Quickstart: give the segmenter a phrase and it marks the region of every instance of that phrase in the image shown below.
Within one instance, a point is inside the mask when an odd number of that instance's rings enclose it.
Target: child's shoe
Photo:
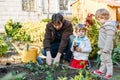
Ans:
[[[104,73],[99,70],[97,70],[96,69],[95,74],[99,75],[103,75]]]
[[[105,75],[104,78],[107,79],[111,79],[112,77],[112,75]]]

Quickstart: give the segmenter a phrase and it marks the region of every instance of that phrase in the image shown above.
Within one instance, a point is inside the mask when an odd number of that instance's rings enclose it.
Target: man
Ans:
[[[71,59],[72,53],[70,50],[71,45],[72,43],[70,41],[70,37],[69,39],[70,35],[74,34],[73,33],[73,30],[72,25],[69,21],[65,20],[61,14],[59,13],[54,14],[52,15],[52,19],[51,22],[49,22],[46,26],[46,30],[43,43],[44,49],[42,50],[42,54],[46,56],[46,63],[49,65],[51,65],[53,60],[53,64],[57,63],[59,63],[60,59],[62,58],[68,61],[72,60]]]

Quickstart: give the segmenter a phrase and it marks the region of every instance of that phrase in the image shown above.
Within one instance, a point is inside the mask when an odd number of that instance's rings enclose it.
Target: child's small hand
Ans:
[[[74,40],[73,45],[74,46],[78,45],[77,44]]]
[[[80,47],[76,47],[76,51],[78,52],[82,52],[82,49]]]
[[[101,48],[97,53],[97,54],[101,55],[103,51]]]
[[[74,40],[73,44],[72,51],[76,51],[77,44]]]

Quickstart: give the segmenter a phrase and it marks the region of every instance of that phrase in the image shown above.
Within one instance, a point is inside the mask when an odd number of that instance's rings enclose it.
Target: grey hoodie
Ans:
[[[113,40],[115,36],[116,30],[117,32],[117,27],[118,23],[115,21],[106,21],[104,25],[102,25],[99,31],[98,45],[99,48],[103,49],[103,52],[106,52],[113,49]]]

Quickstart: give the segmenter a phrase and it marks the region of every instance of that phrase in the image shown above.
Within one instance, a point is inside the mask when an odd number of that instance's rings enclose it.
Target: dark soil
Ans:
[[[57,67],[54,72],[54,69],[53,71],[48,68],[46,70],[44,69],[35,70],[31,70],[25,67],[27,66],[23,64],[15,64],[17,65],[13,64],[15,65],[11,64],[13,65],[9,65],[2,67],[4,68],[0,68],[0,77],[4,76],[5,74],[10,72],[18,74],[17,73],[25,72],[26,74],[24,78],[26,80],[46,80],[46,78],[54,78],[51,80],[57,80],[58,77],[62,77],[66,76],[70,78],[70,77],[74,77],[77,73],[78,75],[78,70],[74,70],[67,68],[61,66],[60,65],[58,69]],[[64,70],[62,69],[64,68]]]
[[[1,57],[0,58],[0,78],[1,78],[7,74],[8,72],[9,74],[9,72],[18,74],[19,73],[25,72],[26,74],[24,78],[24,80],[57,80],[59,76],[60,77],[65,77],[65,76],[69,78],[73,77],[78,74],[78,70],[75,70],[74,68],[74,70],[62,65],[57,66],[59,67],[52,66],[48,66],[45,64],[33,63],[31,62],[27,64],[22,63],[20,57],[18,56],[20,55],[14,52],[9,52],[9,53]],[[47,79],[47,78],[51,78],[52,79]],[[44,62],[45,62],[45,61],[43,58]]]
[[[18,56],[20,55],[14,52],[9,52],[9,53],[5,55],[2,57],[0,57],[0,78],[1,78],[6,75],[6,74],[10,72],[18,74],[24,72],[27,74],[20,80],[59,80],[58,77],[67,77],[67,80],[70,80],[70,78],[76,76],[74,75],[78,75],[79,70],[71,69],[65,66],[61,65],[57,66],[59,67],[51,66],[47,66],[46,64],[42,64],[34,63],[31,62],[27,64],[22,63],[20,57]],[[120,66],[118,67],[115,66],[114,69],[114,76],[120,75]],[[95,80],[101,80],[99,79],[92,79]],[[116,79],[111,79],[114,80],[118,80]]]

